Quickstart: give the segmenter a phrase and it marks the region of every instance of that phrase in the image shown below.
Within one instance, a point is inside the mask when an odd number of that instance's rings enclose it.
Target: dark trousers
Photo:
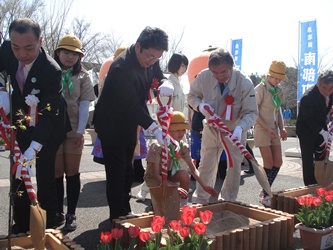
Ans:
[[[57,149],[55,146],[51,148],[43,148],[38,154],[36,160],[36,173],[37,189],[35,190],[37,194],[37,199],[40,205],[47,213],[47,228],[51,228],[54,226],[54,222],[57,204],[56,192],[55,171],[55,157]],[[18,179],[14,179],[16,177],[13,177],[13,182],[12,181],[11,191],[13,195],[13,217],[16,224],[24,231],[29,230],[30,212],[30,205],[31,203],[25,188],[24,182]],[[22,196],[20,197],[17,193],[17,191],[22,191]]]
[[[303,179],[305,185],[317,184],[317,182],[315,178],[314,169],[314,160],[323,160],[325,157],[323,150],[324,149],[319,147],[319,146],[323,141],[323,140],[322,136],[318,136],[315,141],[309,140],[307,138],[303,138],[299,137],[302,161]]]
[[[103,144],[103,140],[101,140],[104,159],[105,163],[106,179],[106,189],[107,199],[110,211],[110,221],[120,216],[124,216],[131,212],[130,204],[129,201],[131,197],[130,195],[133,178],[133,165],[132,163],[135,146],[135,140],[133,145],[125,147],[116,147],[105,144]]]

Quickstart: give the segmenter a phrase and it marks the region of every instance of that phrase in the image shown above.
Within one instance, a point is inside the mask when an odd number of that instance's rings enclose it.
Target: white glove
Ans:
[[[210,104],[204,103],[200,103],[199,107],[199,111],[205,116],[209,116],[210,118],[211,114],[205,109],[205,106],[209,108],[209,109],[213,114],[214,110],[211,106]]]
[[[170,81],[166,80],[165,80],[159,88],[160,94],[162,96],[172,96],[174,89],[173,85]]]
[[[326,144],[327,144],[330,137],[330,133],[327,131],[323,129],[318,133],[322,135]]]
[[[231,139],[238,139],[236,140],[241,141],[242,137],[242,133],[243,131],[241,127],[240,126],[236,126],[231,137]]]
[[[154,132],[155,135],[157,140],[158,141],[160,145],[164,145],[165,141],[166,142],[167,145],[171,144],[170,143],[170,139],[169,135],[166,135],[166,136],[165,140],[163,139],[162,132],[160,129],[156,129]]]
[[[2,107],[3,108],[6,115],[8,115],[10,111],[10,104],[9,93],[6,91],[0,91],[0,107]]]

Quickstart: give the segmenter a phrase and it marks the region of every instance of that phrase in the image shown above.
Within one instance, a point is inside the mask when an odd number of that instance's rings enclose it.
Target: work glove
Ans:
[[[169,134],[168,136],[167,134],[165,139],[163,139],[162,132],[159,128],[154,131],[154,136],[155,134],[156,138],[160,145],[164,145],[165,142],[167,146],[168,145],[170,144],[170,139]]]
[[[204,108],[207,107],[208,107],[211,112],[212,112],[213,114],[214,110],[211,106],[210,104],[204,103],[200,103],[199,107],[199,111],[205,116],[209,116],[210,118],[211,114]]]
[[[240,126],[236,126],[231,137],[231,139],[238,139],[236,140],[241,141],[242,137],[242,133],[243,131],[241,127]]]
[[[10,104],[9,93],[6,91],[0,91],[0,108],[3,108],[6,116],[7,115],[8,115],[10,111]]]
[[[166,80],[165,80],[159,88],[159,92],[161,96],[172,96],[174,89],[173,85],[170,81]]]
[[[327,145],[328,143],[328,141],[330,137],[330,133],[327,131],[323,129],[318,133],[321,135],[322,135],[324,140]]]

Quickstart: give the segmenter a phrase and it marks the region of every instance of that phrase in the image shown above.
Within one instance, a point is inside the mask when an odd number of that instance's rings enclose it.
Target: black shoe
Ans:
[[[252,169],[247,170],[243,171],[247,174],[254,174],[254,170]]]
[[[57,228],[63,225],[65,221],[65,217],[64,213],[56,213],[54,224],[54,228]]]
[[[77,217],[73,214],[67,214],[66,217],[66,221],[64,229],[66,231],[73,231],[77,229],[76,218]]]

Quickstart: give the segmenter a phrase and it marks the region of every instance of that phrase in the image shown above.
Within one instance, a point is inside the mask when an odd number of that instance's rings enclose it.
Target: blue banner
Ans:
[[[242,60],[242,39],[238,39],[236,40],[232,40],[232,50],[231,50],[235,65],[235,67],[239,70],[241,70]]]
[[[316,21],[300,22],[300,35],[299,54],[300,58],[299,59],[299,73],[298,77],[299,81],[298,85],[297,102],[299,102],[304,92],[316,83],[318,70],[318,61],[317,38],[317,34]]]

